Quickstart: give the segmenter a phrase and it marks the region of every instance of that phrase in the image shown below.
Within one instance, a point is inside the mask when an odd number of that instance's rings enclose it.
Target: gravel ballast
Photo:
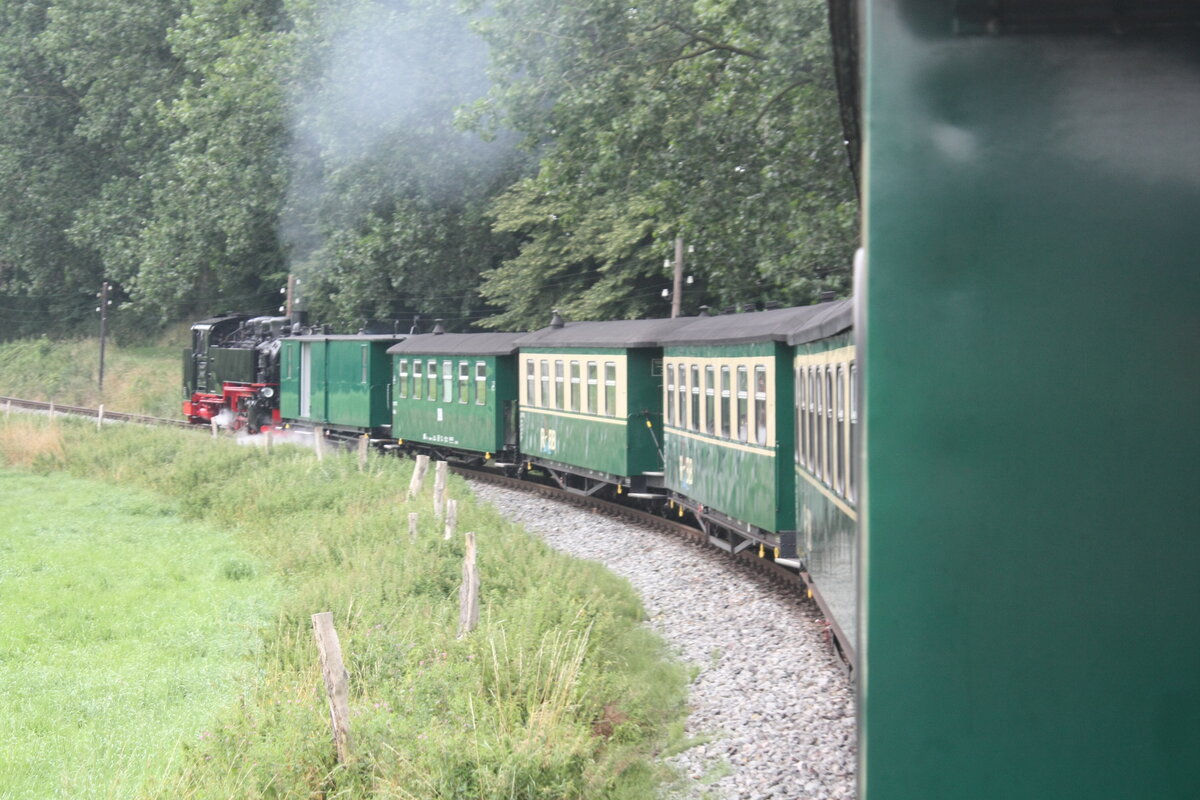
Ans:
[[[558,549],[576,557],[598,561],[631,582],[641,596],[652,627],[699,673],[690,689],[687,734],[705,741],[668,760],[690,780],[669,796],[688,800],[774,798],[809,800],[855,797],[856,728],[852,685],[832,654],[817,608],[792,591],[779,588],[734,563],[722,552],[563,503],[474,481],[475,494]]]

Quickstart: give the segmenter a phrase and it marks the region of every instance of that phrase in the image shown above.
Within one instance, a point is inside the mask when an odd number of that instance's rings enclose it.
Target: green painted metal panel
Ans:
[[[794,510],[791,506],[792,492],[780,493],[778,484],[779,462],[774,448],[762,452],[740,449],[737,444],[709,437],[693,438],[667,429],[665,436],[664,478],[668,488],[736,519],[741,520],[769,533],[792,529]]]
[[[281,342],[280,359],[280,413],[282,418],[286,420],[300,419],[300,375],[299,371],[300,357],[300,342],[286,339]]]
[[[591,470],[621,476],[640,474],[629,455],[630,432],[637,429],[622,420],[612,421],[522,407],[520,414],[521,453]]]
[[[435,400],[430,400],[423,392],[419,400],[406,390],[404,398],[394,386],[392,434],[399,439],[484,453],[495,453],[505,448],[506,414],[511,414],[516,404],[515,358],[488,356],[428,356],[407,353],[402,356],[393,356],[394,380],[398,381],[400,362],[437,360],[440,369],[444,360],[453,363],[452,400],[444,401],[444,385],[439,378],[439,391]],[[468,365],[466,403],[459,401],[462,396],[457,370],[462,362]],[[483,363],[487,376],[483,405],[479,404],[479,385],[476,368]]]
[[[868,448],[865,463],[860,793],[869,800],[1044,798],[1196,798],[1199,788],[1193,760],[1200,748],[1200,631],[1190,618],[1200,607],[1200,515],[1194,488],[1200,444],[1200,316],[1200,225],[1200,33],[1183,26],[1136,30],[1129,35],[1061,30],[1051,35],[1009,31],[993,36],[955,36],[954,3],[870,2],[866,23],[866,159],[865,408]]]
[[[331,424],[362,428],[376,428],[390,425],[391,360],[386,353],[387,348],[395,342],[346,339],[334,339],[324,343],[326,352],[324,389],[326,396],[327,407],[325,420]]]

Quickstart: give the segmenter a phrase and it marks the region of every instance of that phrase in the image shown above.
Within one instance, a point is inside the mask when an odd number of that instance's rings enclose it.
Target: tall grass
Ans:
[[[261,681],[244,703],[225,712],[209,736],[188,745],[177,766],[164,770],[148,797],[646,798],[665,775],[652,756],[669,742],[683,709],[685,670],[664,657],[662,643],[639,625],[642,609],[628,585],[599,566],[566,558],[500,518],[489,505],[474,503],[462,482],[453,477],[451,490],[460,500],[459,527],[478,532],[482,614],[479,628],[462,639],[456,638],[458,593],[463,545],[460,536],[445,542],[428,495],[406,500],[411,462],[374,456],[362,473],[352,455],[336,455],[318,463],[307,450],[294,446],[247,447],[181,432],[66,425],[59,442],[29,464],[136,484],[173,497],[184,515],[232,528],[245,548],[271,567],[286,589],[260,656]],[[333,611],[351,679],[352,763],[335,764],[309,618],[319,611]],[[33,441],[13,423],[0,430],[0,453],[10,435]],[[419,536],[409,539],[406,517],[412,510],[420,514]]]
[[[179,417],[182,397],[182,344],[178,344],[179,336],[163,338],[160,344],[134,347],[120,346],[110,341],[106,348],[105,390],[99,390],[99,345],[96,339],[61,341],[34,339],[0,342],[0,393],[32,400],[53,401],[61,404],[95,407],[102,403],[110,410],[166,417]]]

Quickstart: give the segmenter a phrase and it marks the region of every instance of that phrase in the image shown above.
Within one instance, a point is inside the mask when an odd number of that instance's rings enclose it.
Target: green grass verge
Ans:
[[[630,586],[599,566],[566,558],[502,519],[490,506],[474,503],[462,482],[452,477],[452,494],[460,499],[459,529],[478,533],[482,608],[481,626],[461,640],[456,635],[463,536],[446,541],[432,514],[429,490],[413,501],[406,498],[411,462],[372,456],[368,470],[360,472],[352,455],[336,455],[318,463],[306,449],[277,445],[271,452],[181,432],[64,424],[56,434],[38,423],[12,421],[0,429],[0,455],[41,472],[56,470],[133,484],[172,498],[183,514],[235,531],[240,545],[270,567],[285,593],[258,660],[259,676],[243,704],[225,710],[209,735],[186,746],[178,769],[164,775],[146,796],[280,798],[647,798],[669,776],[653,756],[679,744],[669,740],[683,712],[688,671],[665,657],[662,643],[639,624],[643,612]],[[350,674],[353,761],[335,764],[311,629],[311,614],[332,610]],[[419,536],[409,539],[406,515],[420,514]]]
[[[169,764],[214,716],[213,707],[232,703],[240,686],[250,692],[255,682],[250,658],[278,600],[258,560],[238,548],[233,536],[214,527],[184,520],[151,493],[60,475],[52,478],[0,469],[0,648],[0,695],[6,699],[0,730],[0,797],[26,800],[45,797],[82,798],[131,797],[159,780]]]
[[[101,392],[98,386],[99,346],[97,339],[54,341],[45,339],[28,339],[0,343],[0,394],[33,400],[54,401],[61,404],[93,407],[104,404],[108,410],[172,418],[181,416],[182,390],[182,345],[164,344],[160,346],[122,347],[111,341],[106,346],[105,390]]]

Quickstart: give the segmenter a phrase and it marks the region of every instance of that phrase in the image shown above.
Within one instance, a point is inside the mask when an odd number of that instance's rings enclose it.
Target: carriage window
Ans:
[[[748,370],[746,366],[737,366],[737,440],[744,442],[748,442]]]
[[[596,361],[588,361],[586,367],[587,373],[587,412],[593,414],[598,413],[598,366]]]
[[[715,395],[716,391],[715,382],[715,369],[712,365],[705,366],[705,384],[704,388],[705,402],[704,429],[706,433],[715,434],[716,432],[715,422],[716,408]]]
[[[469,370],[470,366],[468,362],[460,361],[458,364],[458,402],[464,404],[469,402]]]
[[[526,402],[530,405],[535,405],[536,378],[535,367],[535,363],[533,359],[526,359]]]
[[[368,380],[368,365],[369,351],[366,345],[360,345],[361,361],[361,378],[360,383],[365,385]]]
[[[554,363],[555,396],[554,401],[554,407],[558,409],[565,409],[565,366],[563,360],[557,359]]]
[[[825,436],[826,461],[825,468],[825,482],[827,486],[832,486],[832,474],[836,461],[836,455],[833,451],[834,447],[833,423],[834,419],[834,396],[832,388],[832,370],[828,366],[823,370],[825,387],[824,394],[826,403],[825,424],[826,431]]]
[[[691,388],[690,430],[700,430],[701,405],[700,366],[693,364],[690,368]]]
[[[858,416],[858,401],[856,364],[852,361],[849,366],[849,425],[850,429],[849,442],[850,446],[849,467],[847,474],[847,497],[852,503],[857,501],[857,479],[856,472],[859,461],[858,450],[858,434],[857,430]]]
[[[814,424],[816,441],[815,452],[815,467],[814,474],[819,478],[824,478],[824,453],[825,449],[824,418],[824,384],[821,378],[821,368],[814,368],[814,384],[816,388],[816,405],[814,417]]]
[[[845,440],[844,432],[845,420],[845,398],[844,373],[842,365],[838,365],[836,371],[835,385],[836,391],[835,451],[837,456],[837,462],[835,472],[835,491],[839,494],[843,494],[844,488],[845,465],[846,461],[844,448]]]
[[[580,362],[576,360],[572,360],[569,365],[570,391],[570,409],[573,411],[581,411],[581,371]]]
[[[674,404],[673,400],[675,395],[675,364],[668,364],[666,368],[666,380],[665,401],[664,405],[666,416],[665,424],[669,425],[674,425]]]
[[[765,366],[755,366],[755,404],[756,442],[760,445],[766,445],[768,440],[767,399],[767,378]]]
[[[687,389],[686,384],[687,366],[683,364],[679,364],[678,379],[675,398],[676,404],[676,414],[677,424],[679,428],[686,428],[687,422]]]
[[[437,366],[437,362],[433,360],[428,360],[426,369],[427,387],[426,398],[430,401],[436,401],[438,395]]]
[[[794,373],[795,401],[795,416],[794,420],[795,430],[795,448],[794,459],[797,464],[804,465],[804,442],[805,406],[804,394],[805,384],[803,378],[803,369],[795,366]]]
[[[723,365],[720,369],[720,379],[721,383],[720,390],[720,413],[721,435],[727,438],[731,438],[731,391],[730,368]]]
[[[814,375],[815,371],[813,367],[809,367],[806,371],[808,422],[806,435],[808,440],[807,463],[810,472],[816,475],[818,471],[817,419],[817,388]]]
[[[442,370],[443,392],[442,401],[448,403],[453,401],[453,388],[454,386],[453,365],[451,361],[442,361]]]
[[[398,361],[397,374],[397,392],[399,398],[407,398],[409,393],[408,388],[408,381],[409,375],[407,359],[402,359]]]
[[[617,371],[615,362],[605,362],[605,392],[606,414],[609,416],[617,416]]]
[[[412,395],[413,399],[422,399],[424,382],[423,375],[423,362],[414,358],[413,365],[413,388]]]
[[[540,399],[539,405],[544,408],[549,408],[551,400],[550,389],[550,370],[548,360],[542,359],[540,362],[540,380],[541,384]]]
[[[475,384],[476,388],[475,392],[476,396],[475,403],[478,405],[486,405],[488,394],[488,379],[487,366],[486,362],[481,361],[477,361],[475,365]]]

